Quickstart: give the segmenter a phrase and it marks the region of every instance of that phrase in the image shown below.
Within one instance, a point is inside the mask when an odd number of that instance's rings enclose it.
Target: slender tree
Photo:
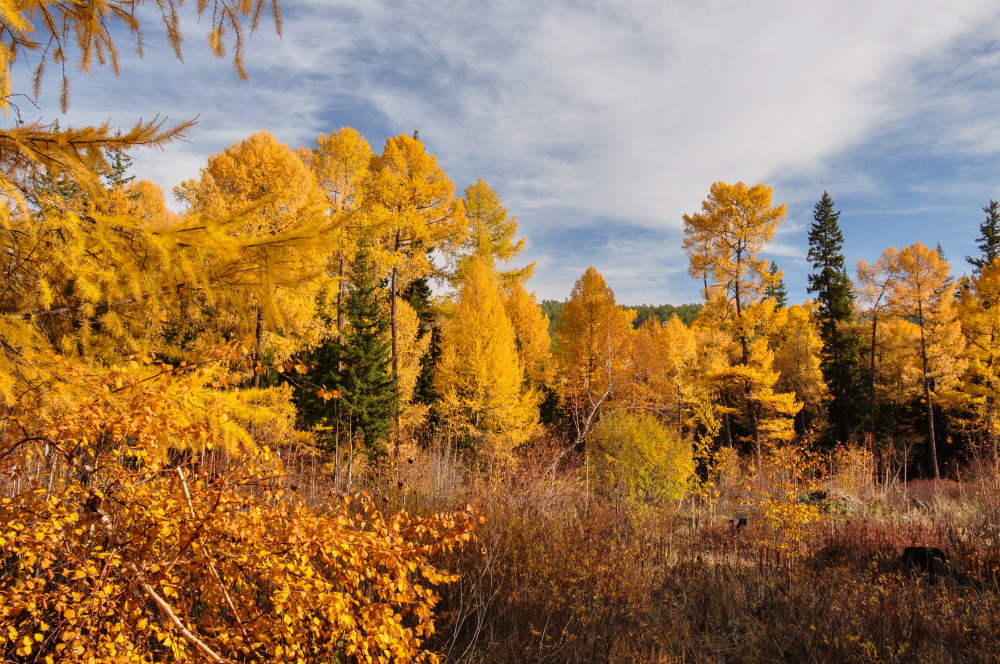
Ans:
[[[864,417],[864,398],[860,362],[859,339],[847,330],[854,317],[854,301],[853,286],[846,269],[842,248],[844,240],[839,224],[840,211],[834,211],[834,203],[829,193],[825,192],[814,208],[814,222],[809,233],[809,250],[806,258],[812,262],[814,272],[808,276],[808,291],[816,294],[817,309],[815,313],[822,345],[820,368],[829,390],[829,401],[827,407],[831,433],[835,440],[845,441],[862,426]]]
[[[574,430],[572,449],[583,446],[592,427],[602,413],[618,403],[632,404],[637,381],[645,372],[645,368],[639,366],[634,350],[632,322],[635,312],[618,308],[613,291],[594,267],[590,266],[576,283],[562,311],[562,317],[556,327],[556,358],[561,397]]]
[[[484,260],[476,257],[469,265],[460,287],[457,299],[450,307],[441,330],[441,356],[435,371],[435,387],[439,397],[436,407],[445,429],[460,441],[470,444],[477,456],[491,464],[503,466],[512,463],[514,448],[528,440],[538,421],[537,393],[525,385],[523,365],[517,351],[516,334],[505,309],[499,274]]]
[[[379,238],[382,246],[376,259],[389,273],[390,309],[390,324],[392,344],[392,371],[397,380],[400,374],[399,322],[397,314],[397,298],[413,280],[434,273],[430,252],[441,247],[446,239],[454,243],[466,233],[467,224],[461,199],[455,198],[453,182],[438,165],[435,157],[428,154],[420,141],[409,136],[401,135],[387,140],[382,154],[372,158],[366,189],[364,211],[373,235]]]
[[[363,434],[365,447],[373,454],[382,454],[392,430],[393,416],[396,411],[396,380],[391,370],[392,363],[386,295],[375,277],[375,269],[366,246],[362,246],[355,259],[353,269],[353,286],[345,301],[345,314],[347,325],[344,342],[338,350],[338,361],[344,368],[335,384],[342,393],[342,407],[353,423],[355,429]]]
[[[464,235],[455,234],[447,239],[443,252],[453,264],[448,276],[454,285],[460,283],[473,259],[477,257],[498,270],[504,286],[510,288],[516,283],[528,281],[534,271],[534,263],[521,268],[500,269],[499,263],[508,264],[524,249],[525,238],[517,238],[517,217],[509,216],[507,209],[502,205],[498,195],[487,183],[480,179],[465,189],[463,202],[468,223],[468,232]]]
[[[982,208],[987,215],[985,220],[980,225],[980,235],[976,243],[982,253],[980,257],[966,257],[967,262],[974,267],[974,274],[980,274],[984,268],[992,264],[1000,255],[1000,203],[991,199],[987,207]]]
[[[768,272],[769,280],[766,286],[764,295],[765,299],[774,299],[776,309],[786,308],[788,299],[787,292],[783,278],[783,271],[779,270],[776,262],[771,260]]]
[[[747,368],[760,363],[760,357],[752,357],[770,309],[758,306],[774,279],[766,260],[758,257],[765,245],[772,240],[777,227],[786,214],[786,205],[773,205],[771,187],[761,184],[748,187],[743,181],[732,185],[717,181],[711,186],[709,196],[702,204],[702,212],[684,216],[684,247],[690,258],[689,274],[706,284],[704,295],[715,316],[725,325],[731,325],[740,349],[739,367]],[[761,441],[760,417],[762,405],[752,379],[748,376],[743,382],[743,397],[751,436],[760,459]]]
[[[949,265],[937,252],[918,242],[899,251],[897,259],[899,269],[895,287],[889,294],[889,304],[898,315],[911,321],[919,327],[919,355],[921,363],[923,399],[926,410],[928,439],[934,477],[940,478],[934,416],[934,406],[939,384],[953,377],[959,367],[956,359],[964,348],[958,329],[954,298],[955,286],[949,276]]]
[[[868,402],[869,414],[869,434],[871,441],[875,441],[877,433],[877,425],[879,418],[879,406],[876,387],[879,381],[879,367],[877,363],[879,334],[879,324],[887,307],[888,294],[895,288],[899,270],[898,257],[898,250],[892,246],[883,251],[878,260],[873,265],[861,258],[857,262],[858,295],[863,305],[867,305],[867,310],[871,320],[871,332],[869,346],[869,398]]]

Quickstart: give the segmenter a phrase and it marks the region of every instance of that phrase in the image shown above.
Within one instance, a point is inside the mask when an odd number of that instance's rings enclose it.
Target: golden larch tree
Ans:
[[[315,148],[300,148],[298,154],[312,171],[326,198],[327,208],[336,237],[329,260],[329,272],[337,278],[336,313],[338,343],[343,343],[344,305],[348,277],[347,270],[352,259],[357,253],[360,239],[367,238],[370,231],[363,215],[365,188],[373,153],[367,140],[355,128],[343,127],[327,135],[323,133],[317,138]]]
[[[255,340],[257,361],[270,351],[281,360],[304,346],[315,343],[326,333],[316,316],[316,294],[321,287],[329,251],[328,236],[339,220],[324,214],[325,200],[313,174],[293,151],[263,130],[211,157],[198,179],[184,182],[174,190],[179,199],[186,203],[188,215],[201,223],[216,224],[219,240],[238,244],[247,263],[228,291],[238,314],[225,321],[238,334],[252,334]]]
[[[807,412],[817,415],[822,411],[823,402],[828,392],[820,368],[820,355],[822,345],[815,319],[815,303],[808,302],[804,305],[795,305],[775,310],[769,337],[769,342],[774,354],[774,367],[780,375],[774,387],[779,391],[792,394],[804,404],[800,412],[802,433],[806,433],[808,423],[806,418]]]
[[[752,364],[768,374],[771,370],[763,360],[766,353],[751,357],[768,324],[769,308],[758,306],[770,286],[775,286],[781,272],[771,272],[766,260],[759,257],[759,253],[773,237],[776,229],[786,213],[785,205],[773,206],[771,188],[761,184],[749,186],[741,182],[732,185],[717,181],[711,186],[709,196],[702,204],[701,212],[684,216],[684,247],[690,258],[689,273],[705,285],[706,308],[705,315],[711,314],[730,329],[740,348],[740,354],[728,376],[735,380],[741,373],[745,374],[743,402],[746,408],[746,417],[752,440],[761,459],[761,413],[756,410],[759,404],[772,403],[773,390],[763,375],[753,375]]]
[[[575,439],[571,449],[582,445],[599,415],[617,402],[632,403],[636,398],[635,389],[637,380],[646,369],[637,362],[632,324],[636,312],[619,308],[613,291],[594,267],[590,266],[575,284],[570,297],[562,309],[562,319],[556,329],[556,356],[559,388],[561,396],[575,429]]]
[[[939,252],[920,243],[916,243],[900,250],[896,257],[898,269],[894,287],[888,294],[888,304],[896,314],[915,323],[919,329],[919,355],[922,373],[922,390],[926,408],[928,443],[931,453],[932,466],[935,479],[940,477],[934,421],[934,401],[937,390],[946,388],[955,383],[961,372],[961,354],[964,341],[961,336],[954,300],[955,285],[950,278],[950,266]]]
[[[662,325],[656,317],[649,317],[640,327],[637,333],[636,341],[641,362],[648,367],[643,384],[644,400],[649,407],[661,414],[665,421],[671,425],[679,437],[683,434],[685,404],[697,390],[691,375],[696,365],[697,347],[693,331],[675,315]]]
[[[976,418],[975,426],[982,432],[991,451],[995,463],[1000,463],[1000,451],[997,446],[1000,435],[1000,356],[1000,261],[994,261],[991,265],[984,266],[962,291],[959,307],[959,315],[966,344],[965,357],[968,363],[964,379],[963,390],[970,399]]]
[[[895,287],[899,266],[897,259],[898,251],[895,247],[889,247],[881,253],[880,257],[873,265],[862,259],[858,260],[856,266],[857,279],[856,283],[858,304],[862,307],[866,307],[871,318],[871,330],[869,348],[869,435],[872,443],[876,440],[878,407],[877,394],[878,374],[877,370],[878,330],[879,324],[888,307],[888,294]]]
[[[499,270],[499,263],[508,263],[524,249],[525,238],[516,239],[517,229],[517,218],[509,215],[507,209],[503,206],[497,193],[483,179],[465,188],[463,202],[468,225],[468,233],[457,237],[445,248],[453,265],[452,281],[461,281],[462,274],[474,256],[478,256]],[[512,287],[515,283],[528,281],[534,272],[534,263],[525,267],[499,271],[505,286]]]
[[[515,282],[505,300],[505,307],[514,330],[516,347],[522,364],[524,368],[526,384],[535,389],[540,389],[550,386],[554,379],[554,366],[551,349],[551,339],[549,333],[549,320],[538,305],[535,296],[527,290],[521,282]]]
[[[375,259],[389,274],[391,334],[394,378],[399,375],[398,319],[395,307],[400,292],[411,282],[435,272],[429,254],[447,241],[455,244],[465,233],[467,224],[461,199],[455,197],[454,184],[420,140],[404,134],[388,139],[382,154],[372,157],[364,194],[364,212],[373,236],[379,238],[381,250],[375,253]]]
[[[515,332],[505,310],[499,275],[483,260],[475,259],[470,264],[455,300],[448,308],[441,330],[440,358],[435,371],[434,382],[439,399],[436,407],[446,429],[451,435],[470,442],[476,454],[494,466],[510,465],[514,448],[527,441],[537,424],[537,393],[525,385],[523,367],[516,349]]]

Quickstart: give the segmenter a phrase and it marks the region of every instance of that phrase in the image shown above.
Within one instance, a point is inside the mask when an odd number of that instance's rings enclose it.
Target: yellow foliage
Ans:
[[[959,316],[966,343],[965,357],[968,363],[964,378],[963,391],[970,400],[979,428],[987,433],[987,441],[995,458],[998,452],[997,444],[1000,427],[1000,410],[996,407],[1000,400],[1000,319],[1000,263],[995,262],[981,271],[962,292],[959,307]]]
[[[634,412],[620,410],[604,415],[594,427],[588,447],[588,455],[595,485],[601,491],[608,495],[626,500],[654,504],[676,500],[684,496],[694,482],[695,463],[691,444],[679,439],[655,414],[640,411]]]
[[[525,374],[525,381],[531,388],[540,389],[551,385],[554,379],[554,365],[552,360],[551,339],[548,331],[549,321],[538,305],[534,295],[529,293],[521,282],[514,282],[505,301],[506,312],[512,324],[515,337],[515,342]]]
[[[455,302],[450,306],[441,329],[441,356],[434,375],[435,389],[439,396],[437,408],[447,431],[471,443],[475,452],[493,464],[504,465],[513,462],[513,449],[528,440],[537,424],[537,394],[524,386],[524,371],[516,350],[514,330],[505,310],[498,274],[485,262],[475,258],[470,265]]]
[[[428,252],[441,246],[447,240],[456,242],[465,234],[467,225],[461,199],[455,198],[453,182],[437,164],[436,158],[428,154],[420,141],[407,135],[401,135],[387,140],[382,155],[373,157],[365,186],[363,212],[368,230],[382,248],[373,255],[380,266],[391,272],[390,295],[395,296],[412,281],[433,272]]]
[[[827,390],[820,368],[820,355],[822,344],[814,318],[815,305],[810,301],[805,305],[794,305],[774,311],[769,340],[774,353],[774,368],[780,373],[775,388],[784,392],[792,393],[813,411],[818,411]]]
[[[199,390],[199,381],[223,375],[213,364],[173,369],[139,362],[96,375],[63,360],[64,375],[90,388],[89,397],[73,409],[46,408],[20,411],[0,425],[0,460],[4,477],[0,502],[0,541],[7,573],[0,575],[0,658],[7,661],[30,656],[40,660],[161,662],[212,661],[357,661],[438,662],[424,644],[434,631],[435,586],[458,578],[430,563],[430,557],[468,542],[477,519],[471,509],[421,518],[381,515],[366,495],[346,496],[317,511],[269,477],[281,477],[281,464],[266,447],[245,450],[224,472],[210,473],[197,462],[171,466],[164,451],[222,444],[217,434],[231,411]],[[34,474],[39,460],[45,460],[48,478]]]
[[[576,283],[562,311],[562,320],[557,327],[555,352],[561,396],[575,426],[577,443],[582,442],[602,411],[606,410],[616,402],[627,402],[633,397],[637,382],[645,368],[640,366],[635,353],[634,334],[631,323],[635,316],[635,311],[622,311],[616,304],[614,294],[596,269],[591,265]]]
[[[326,286],[323,279],[330,250],[326,237],[341,221],[325,215],[324,197],[312,173],[293,151],[266,132],[260,132],[210,158],[199,179],[186,181],[175,190],[179,198],[187,203],[189,216],[197,223],[215,224],[217,219],[229,219],[228,223],[217,228],[217,241],[238,245],[246,262],[234,286],[225,291],[227,305],[221,315],[204,320],[206,328],[217,328],[221,337],[254,335],[262,326],[259,355],[270,353],[279,358],[288,357],[302,348],[313,345],[330,331],[316,318],[317,293]],[[200,304],[202,310],[213,302],[207,301]]]
[[[759,544],[790,557],[806,555],[806,526],[820,518],[818,507],[803,499],[811,492],[816,490],[820,465],[818,457],[799,446],[783,444],[769,447],[760,468],[756,483],[746,487],[751,493],[750,504],[756,506],[761,512],[765,527],[762,537],[757,540]]]
[[[772,238],[779,222],[785,217],[786,205],[772,207],[772,189],[760,183],[751,187],[741,182],[731,185],[717,181],[711,186],[709,196],[702,204],[702,212],[684,216],[684,248],[690,256],[690,275],[703,281],[706,300],[719,293],[725,295],[738,316],[744,306],[760,298],[772,280],[766,260],[758,258],[757,254]]]
[[[651,408],[662,414],[679,435],[684,430],[684,412],[697,397],[700,386],[693,378],[697,357],[697,344],[694,330],[686,326],[676,315],[663,325],[654,317],[648,318],[639,329],[636,339],[637,353],[643,366],[647,367],[642,389],[644,402]]]
[[[497,194],[487,183],[480,179],[476,183],[467,187],[464,193],[464,209],[468,224],[468,232],[463,236],[455,236],[447,245],[445,250],[454,266],[451,278],[454,284],[460,282],[473,257],[477,256],[495,268],[500,261],[508,263],[523,250],[525,239],[514,240],[517,230],[517,217],[508,217],[508,211],[501,203]],[[530,279],[534,271],[534,262],[526,267],[499,272],[504,286],[511,288]]]
[[[744,427],[760,458],[763,443],[790,440],[794,437],[793,418],[802,407],[802,402],[796,400],[794,393],[776,391],[779,375],[774,366],[774,354],[768,343],[768,333],[775,319],[774,301],[770,300],[754,303],[744,308],[741,317],[730,318],[725,315],[726,305],[723,299],[717,296],[711,300],[697,317],[694,326],[700,340],[700,365],[703,371],[703,377],[716,392],[721,403],[716,407],[724,418],[744,417]],[[737,333],[731,330],[744,326]]]
[[[422,330],[417,313],[409,303],[397,298],[396,305],[398,337],[398,377],[397,390],[400,413],[399,421],[401,432],[411,432],[427,418],[428,405],[414,401],[414,392],[422,369],[421,360],[428,352],[431,341],[431,334]]]
[[[3,64],[0,74],[0,106],[6,112],[11,96],[11,76],[14,63],[21,57],[32,62],[36,96],[48,63],[63,67],[62,84],[62,107],[67,109],[69,94],[69,81],[64,70],[73,59],[73,48],[78,52],[76,64],[86,73],[94,63],[110,66],[117,75],[120,65],[117,39],[125,33],[134,40],[140,57],[143,52],[142,6],[153,3],[145,1],[97,0],[81,0],[71,3],[62,3],[49,0],[22,0],[16,3],[0,2],[0,18],[5,28],[0,42]],[[270,8],[275,28],[280,32],[281,18],[276,0],[257,0],[234,3],[223,0],[200,0],[196,7],[198,17],[209,16],[211,23],[208,40],[210,49],[218,58],[226,55],[225,40],[231,32],[233,67],[245,79],[244,50],[248,26],[251,32],[258,27],[264,10]],[[179,59],[181,54],[180,11],[183,0],[155,0],[170,45]]]

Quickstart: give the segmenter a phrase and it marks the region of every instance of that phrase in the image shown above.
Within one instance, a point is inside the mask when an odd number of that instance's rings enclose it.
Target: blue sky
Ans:
[[[123,73],[74,74],[70,113],[59,115],[53,76],[32,113],[70,125],[109,120],[120,125],[159,114],[174,120],[200,118],[184,142],[136,155],[135,174],[170,188],[196,175],[209,156],[263,128],[294,148],[342,126],[357,127],[378,151],[387,137],[416,130],[460,189],[482,177],[498,191],[528,240],[523,259],[539,264],[530,287],[542,298],[563,300],[589,263],[600,269],[622,303],[683,303],[700,299],[681,247],[683,214],[697,211],[713,181],[767,183],[790,213],[765,255],[780,264],[793,301],[805,300],[807,236],[813,206],[826,189],[840,208],[848,261],[875,259],[886,246],[941,243],[957,275],[965,271],[986,202],[1000,196],[1000,5],[993,0],[755,1],[738,3],[707,0],[481,0],[477,2],[285,0],[283,37],[263,28],[250,39],[247,62],[250,82],[241,82],[228,63],[210,57],[203,41],[208,26],[187,21],[183,64],[173,58],[157,26],[146,26],[146,58],[137,61],[123,45]],[[24,88],[24,71],[18,71],[13,85]]]

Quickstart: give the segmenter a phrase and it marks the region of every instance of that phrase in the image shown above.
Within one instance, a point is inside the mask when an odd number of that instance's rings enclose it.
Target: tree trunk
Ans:
[[[876,343],[877,321],[877,314],[873,309],[872,316],[872,332],[870,352],[870,432],[871,444],[875,445],[876,427],[876,360]]]
[[[396,303],[398,270],[395,265],[391,270],[390,285],[390,314],[392,370],[394,398],[393,405],[393,430],[394,450],[398,451],[399,409],[398,360],[398,341],[397,308]],[[397,231],[395,235],[395,243],[394,250],[398,254],[401,244],[401,232]]]
[[[255,363],[253,384],[254,388],[259,388],[261,376],[259,364],[262,363],[262,340],[264,316],[262,308],[258,305],[256,318],[255,339]]]
[[[733,448],[733,443],[731,430],[730,417],[729,413],[727,411],[723,416],[723,420],[727,446],[731,449]],[[721,398],[724,407],[728,408],[728,401],[723,394],[722,399]]]
[[[931,450],[934,478],[939,480],[940,476],[936,445],[936,441],[934,425],[932,393],[930,387],[930,383],[924,326],[924,321],[922,313],[922,308],[918,308],[918,314],[920,329],[920,333],[922,372],[927,413],[929,446]]]
[[[345,263],[343,255],[341,254],[339,260],[337,304],[337,335],[338,347],[342,349],[344,337],[343,335],[344,317],[343,305],[345,290]],[[337,367],[338,373],[342,373],[344,368],[343,363],[340,357],[340,353],[338,350],[338,356]]]

